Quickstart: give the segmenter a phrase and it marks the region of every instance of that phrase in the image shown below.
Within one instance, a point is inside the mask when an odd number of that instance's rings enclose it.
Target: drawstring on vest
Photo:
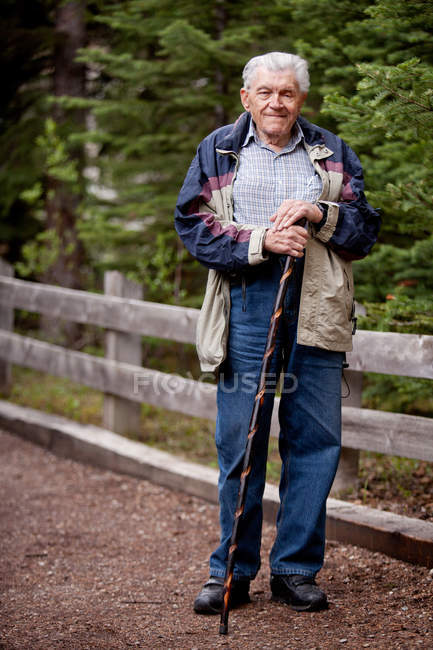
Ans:
[[[349,397],[351,392],[350,389],[347,379],[343,371],[349,367],[349,363],[347,361],[346,353],[344,353],[344,360],[342,366],[342,378],[345,384],[347,389],[347,393],[343,395],[342,393],[341,397],[344,399]]]

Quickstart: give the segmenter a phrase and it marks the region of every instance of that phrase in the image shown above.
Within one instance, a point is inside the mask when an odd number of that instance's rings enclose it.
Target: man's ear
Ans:
[[[244,88],[241,88],[240,93],[241,102],[246,111],[250,111],[249,110],[248,91]]]

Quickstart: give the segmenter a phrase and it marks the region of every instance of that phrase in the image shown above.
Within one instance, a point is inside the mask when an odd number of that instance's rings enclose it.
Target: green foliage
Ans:
[[[411,59],[394,66],[387,66],[375,64],[361,64],[357,66],[361,79],[357,87],[357,95],[347,98],[338,93],[325,97],[325,111],[339,118],[341,135],[350,140],[354,147],[367,155],[366,174],[370,195],[374,195],[376,201],[393,219],[385,220],[384,229],[409,234],[416,237],[422,236],[424,230],[432,231],[432,216],[433,200],[430,189],[433,178],[433,89],[433,68],[431,64],[421,63],[419,59]]]
[[[146,278],[146,284],[148,288],[148,299],[157,301],[170,302],[173,300],[173,280],[176,268],[186,258],[186,251],[182,248],[179,252],[170,245],[172,238],[170,233],[162,232],[158,232],[154,244],[154,251],[151,257],[144,255],[139,255],[137,267],[137,277]],[[186,292],[183,288],[177,296],[177,301],[181,301],[185,296]]]
[[[421,334],[433,334],[433,306],[432,302],[433,286],[432,262],[433,256],[433,235],[423,240],[418,240],[411,247],[407,248],[386,244],[379,245],[371,255],[356,264],[357,288],[357,298],[367,308],[367,316],[360,319],[359,325],[368,329],[377,329],[383,331],[415,332]]]
[[[46,199],[52,199],[53,190],[44,188],[45,182],[48,177],[53,181],[57,181],[70,188],[71,192],[77,193],[79,186],[79,177],[76,160],[72,159],[67,149],[66,143],[59,134],[57,125],[52,118],[47,118],[44,123],[45,131],[36,138],[35,157],[38,163],[38,168],[41,180],[39,180],[31,187],[22,191],[20,197],[23,201],[32,206],[34,216],[39,219],[42,227],[45,219],[44,207]],[[21,259],[16,262],[15,269],[23,277],[41,277],[56,263],[64,244],[61,240],[58,232],[52,227],[41,231],[32,239],[24,243],[21,250]],[[62,252],[66,254],[72,254],[71,241]]]
[[[198,301],[194,296],[198,286],[201,295],[205,282],[205,270],[189,258],[181,259],[172,222],[173,210],[179,189],[199,141],[216,127],[235,119],[242,110],[239,99],[240,76],[243,65],[255,51],[259,42],[261,51],[270,42],[283,45],[290,8],[274,0],[265,9],[260,2],[196,2],[190,0],[174,5],[166,0],[129,0],[122,3],[108,5],[97,19],[110,32],[110,47],[103,41],[81,51],[79,60],[86,63],[93,77],[88,99],[64,98],[61,105],[70,109],[86,109],[91,116],[92,130],[72,135],[71,141],[88,143],[88,165],[92,168],[93,178],[88,184],[86,218],[80,226],[81,235],[87,245],[93,266],[98,269],[117,268],[126,271],[145,285],[146,297],[165,301],[182,300],[189,294],[191,303]],[[178,288],[181,266],[183,288]]]
[[[85,198],[78,227],[92,267],[97,274],[108,268],[119,268],[145,283],[148,297],[163,300],[188,300],[197,304],[206,272],[188,257],[181,259],[170,219],[177,193],[198,141],[216,126],[234,119],[241,110],[238,94],[242,66],[250,56],[270,49],[297,50],[309,59],[313,82],[306,114],[326,126],[337,129],[363,158],[369,199],[384,212],[381,245],[357,272],[358,299],[381,303],[380,311],[395,310],[384,299],[391,293],[402,307],[404,298],[420,300],[430,289],[431,255],[420,264],[417,248],[410,255],[405,252],[431,233],[432,129],[432,40],[433,22],[430,1],[419,0],[409,3],[398,0],[309,0],[236,3],[186,0],[175,5],[167,0],[133,0],[90,4],[88,26],[92,46],[80,52],[79,60],[88,67],[88,97],[66,97],[58,102],[64,109],[87,111],[87,130],[50,133],[43,117],[48,112],[47,90],[53,43],[53,11],[57,2],[34,2],[27,22],[17,16],[12,2],[5,2],[4,39],[10,33],[23,35],[3,55],[7,67],[16,68],[17,60],[26,60],[22,76],[8,75],[0,138],[8,155],[8,174],[0,168],[4,220],[0,222],[0,232],[6,242],[16,235],[10,220],[13,206],[29,216],[20,231],[24,238],[33,238],[43,222],[44,175],[72,185],[80,180],[68,154],[75,148],[86,143]],[[47,234],[23,249],[25,257],[36,259],[38,246],[51,237]],[[372,319],[369,326],[382,326],[385,321]],[[327,95],[323,111],[318,115],[323,95]],[[182,290],[178,287],[181,264]]]
[[[42,160],[42,173],[56,180],[76,186],[79,180],[79,175],[77,169],[77,164],[76,160],[72,160],[67,148],[65,141],[60,137],[56,122],[51,118],[45,119],[45,129],[44,133],[36,138],[36,145],[39,149]]]
[[[103,394],[98,391],[82,386],[64,378],[56,377],[29,369],[14,367],[13,372],[14,380],[10,399],[15,403],[66,417],[84,424],[91,424],[102,426]],[[216,453],[213,435],[214,423],[208,420],[192,417],[143,404],[140,430],[130,434],[132,438],[179,456],[182,456],[194,461],[216,466]]]
[[[365,327],[408,332],[433,333],[433,307],[432,292],[433,262],[433,196],[431,190],[433,182],[433,51],[431,36],[433,29],[431,3],[424,1],[409,3],[401,1],[378,0],[362,8],[363,15],[360,24],[344,25],[332,38],[332,44],[325,35],[320,43],[332,49],[331,60],[337,62],[344,42],[352,34],[345,67],[338,72],[334,65],[324,75],[325,80],[321,88],[325,95],[322,115],[337,122],[338,132],[359,154],[363,163],[369,200],[382,211],[383,225],[379,243],[369,257],[355,265],[357,300],[367,303],[368,315],[360,324]],[[338,73],[344,81],[338,91],[335,83]],[[312,49],[313,56],[318,56],[318,47]],[[354,38],[354,29],[358,29],[358,37]]]
[[[6,72],[1,107],[0,140],[8,164],[0,165],[0,235],[10,259],[15,261],[24,242],[18,271],[23,274],[41,273],[61,245],[53,228],[41,234],[48,189],[46,178],[54,179],[85,196],[79,207],[78,235],[85,244],[91,277],[113,267],[144,283],[146,299],[200,305],[206,272],[179,247],[171,221],[176,196],[199,140],[214,128],[235,119],[241,110],[238,94],[242,67],[250,56],[273,49],[296,51],[309,59],[312,85],[305,113],[312,120],[339,132],[362,158],[369,201],[382,210],[383,224],[380,240],[369,257],[355,264],[357,299],[365,304],[368,313],[359,324],[367,328],[432,334],[433,234],[432,224],[433,148],[433,16],[431,0],[295,0],[216,2],[132,0],[88,4],[89,44],[78,57],[87,67],[87,97],[65,97],[58,102],[64,111],[87,112],[86,130],[62,128],[45,121],[52,106],[48,101],[52,70],[54,10],[60,2],[39,0],[20,13],[11,1],[3,2],[3,63]],[[85,144],[86,169],[73,165],[71,154]]]
[[[25,243],[22,248],[22,260],[15,263],[15,268],[21,277],[35,276],[42,276],[49,268],[53,266],[58,258],[61,247],[60,239],[55,230],[49,229],[38,233],[34,239]]]
[[[433,400],[431,388],[431,380],[427,380],[412,378],[377,374],[369,373],[365,373],[365,386],[363,392],[363,406],[367,408],[398,412],[414,415],[425,416],[432,416],[433,410]]]
[[[305,32],[301,33],[296,47],[309,61],[316,90],[312,97],[315,106],[324,98],[318,122],[338,132],[357,152],[363,164],[368,200],[381,210],[383,223],[379,242],[368,257],[354,265],[357,299],[367,308],[367,316],[359,318],[359,326],[372,329],[433,335],[433,194],[433,16],[431,0],[362,0],[358,3],[334,0],[297,0],[293,15],[298,20],[308,12],[310,18]],[[381,376],[371,376],[364,396],[369,407],[432,415],[432,403],[426,398],[432,382]]]
[[[0,167],[0,230],[1,254],[12,263],[19,258],[21,245],[36,235],[41,229],[40,221],[34,216],[31,206],[21,198],[21,191],[34,185],[40,179],[34,153],[34,141],[41,131],[41,118],[46,112],[47,74],[48,60],[54,35],[49,25],[49,16],[53,3],[47,0],[37,0],[31,2],[3,0],[0,9],[0,38],[2,45],[0,56],[2,71],[2,90],[0,98],[0,148],[2,152]]]
[[[358,70],[362,77],[357,89],[357,94],[348,99],[336,93],[325,98],[326,110],[339,118],[341,134],[361,151],[365,151],[365,167],[369,197],[383,212],[382,243],[371,256],[357,265],[356,272],[358,299],[383,300],[390,294],[391,300],[367,307],[371,318],[365,322],[374,328],[429,333],[433,333],[433,305],[432,294],[433,260],[433,197],[431,190],[433,183],[433,66],[413,58],[393,66],[370,64],[359,65]]]

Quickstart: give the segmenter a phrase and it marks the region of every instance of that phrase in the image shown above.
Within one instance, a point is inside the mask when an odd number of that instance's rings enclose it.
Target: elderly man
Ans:
[[[285,602],[298,611],[327,608],[327,597],[314,581],[324,559],[326,502],[338,464],[341,433],[341,378],[345,351],[352,349],[353,287],[351,260],[364,257],[376,241],[380,217],[364,198],[362,169],[356,155],[340,138],[299,116],[309,88],[308,64],[296,55],[274,52],[250,59],[243,72],[244,86],[239,93],[245,111],[235,123],[216,130],[201,142],[179,195],[175,220],[177,232],[192,255],[209,268],[208,283],[198,325],[197,348],[203,371],[216,371],[218,376],[216,441],[219,467],[220,543],[211,556],[209,578],[193,604],[199,614],[218,614],[222,608],[223,582],[248,429],[270,318],[285,256],[296,258],[272,363],[272,377],[284,376],[279,413],[280,432],[279,447],[282,463],[276,537],[270,555],[272,599]],[[255,436],[254,458],[240,534],[231,597],[231,608],[249,602],[249,586],[259,570],[263,496],[270,425],[274,394],[273,389],[266,394],[260,426]]]

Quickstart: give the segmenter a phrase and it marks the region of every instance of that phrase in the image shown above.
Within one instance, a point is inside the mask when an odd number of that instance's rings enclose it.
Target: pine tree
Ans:
[[[180,264],[183,257],[184,283],[190,294],[202,293],[205,272],[185,254],[174,233],[172,216],[177,194],[199,141],[213,129],[235,119],[242,109],[239,100],[240,74],[249,57],[280,41],[282,48],[289,18],[289,9],[274,1],[265,8],[258,2],[231,3],[224,0],[209,0],[200,3],[190,0],[174,5],[166,0],[129,0],[107,9],[99,19],[110,31],[110,48],[104,43],[85,49],[80,57],[94,72],[94,99],[87,101],[66,101],[69,107],[85,107],[91,110],[94,127],[91,132],[76,135],[77,139],[94,143],[98,154],[91,161],[101,191],[89,199],[80,232],[93,256],[93,264],[100,270],[113,266],[131,274],[145,284],[148,298],[166,301],[180,298]],[[103,188],[108,188],[115,193],[104,200]]]
[[[45,230],[53,235],[58,242],[57,253],[52,264],[47,267],[42,277],[45,282],[73,288],[83,288],[82,266],[85,258],[84,248],[78,235],[77,224],[82,197],[79,180],[84,161],[82,147],[77,146],[69,150],[69,156],[78,172],[73,184],[62,178],[62,173],[52,174],[47,168],[44,180],[44,196]],[[86,36],[85,13],[85,0],[69,0],[58,4],[55,11],[54,24],[55,44],[53,54],[53,62],[52,89],[54,98],[66,95],[83,97],[85,93],[85,67],[76,60],[77,51],[85,45]],[[80,124],[84,125],[84,113],[80,111],[66,115],[59,104],[54,103],[52,108],[54,120],[62,129],[66,135],[71,128],[71,121],[74,129]]]
[[[0,172],[0,226],[4,243],[2,252],[12,263],[17,262],[19,271],[50,283],[73,287],[83,287],[82,268],[84,251],[77,232],[76,224],[81,199],[80,184],[80,168],[83,162],[82,147],[69,147],[64,151],[71,124],[82,125],[84,116],[80,113],[66,115],[50,98],[67,93],[84,95],[84,67],[75,61],[76,49],[85,45],[85,0],[39,0],[28,6],[22,2],[14,3],[6,1],[2,6],[2,40],[7,44],[0,55],[5,71],[5,81],[1,109],[0,141],[6,154]],[[77,167],[73,184],[68,181],[58,159],[59,153],[68,170],[71,165]]]
[[[298,52],[309,60],[313,83],[308,106],[314,121],[339,133],[359,153],[364,169],[368,199],[376,207],[381,208],[383,224],[378,243],[367,258],[355,264],[356,297],[367,309],[367,316],[360,319],[360,327],[374,329],[433,334],[433,309],[432,172],[432,116],[433,14],[431,0],[361,0],[356,3],[344,0],[297,0],[294,15],[297,21],[304,21],[306,27],[296,45]],[[368,377],[364,398],[370,407],[429,415],[431,387],[428,381],[389,376],[373,375]],[[414,410],[414,403],[423,404],[423,410]]]
[[[363,326],[406,331],[430,331],[432,306],[430,302],[432,269],[427,251],[431,250],[432,122],[432,112],[433,16],[431,0],[361,0],[355,4],[347,0],[297,0],[293,13],[294,20],[305,23],[305,29],[296,43],[297,51],[309,60],[313,84],[308,106],[312,120],[339,133],[357,152],[363,164],[368,198],[373,205],[381,209],[383,222],[379,243],[368,258],[354,265],[358,300],[370,302],[368,319],[363,321]]]
[[[2,161],[0,167],[0,227],[1,255],[13,264],[20,256],[21,245],[41,231],[42,224],[30,205],[22,198],[21,193],[40,180],[35,140],[41,132],[41,118],[46,112],[47,78],[46,71],[50,63],[49,54],[53,48],[54,34],[51,28],[49,15],[53,3],[42,0],[31,2],[4,0],[1,7],[0,34],[2,45],[0,56],[2,67],[2,92],[0,98],[0,145],[2,153]]]
[[[433,183],[433,49],[431,38],[433,30],[433,19],[430,2],[404,3],[380,0],[367,11],[369,15],[366,25],[379,22],[393,44],[388,48],[385,42],[381,62],[357,64],[358,80],[356,92],[349,98],[336,91],[326,97],[324,112],[338,120],[340,133],[361,155],[364,165],[370,200],[383,212],[382,242],[367,259],[356,265],[358,298],[371,303],[366,324],[373,327],[423,333],[433,333],[433,302],[431,298],[433,286],[433,198],[431,190]],[[392,39],[397,32],[400,38]],[[407,58],[416,53],[417,57]]]

